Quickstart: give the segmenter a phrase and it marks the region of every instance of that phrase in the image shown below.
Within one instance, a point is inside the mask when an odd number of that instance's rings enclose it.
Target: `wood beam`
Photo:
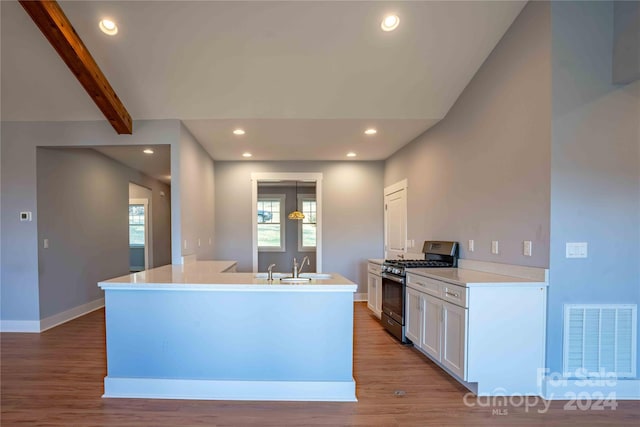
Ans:
[[[62,58],[91,97],[118,134],[132,134],[132,122],[131,117],[71,24],[59,5],[56,1],[30,0],[19,0],[22,6]]]

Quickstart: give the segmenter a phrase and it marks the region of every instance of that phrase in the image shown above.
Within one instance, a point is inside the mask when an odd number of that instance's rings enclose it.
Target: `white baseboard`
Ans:
[[[101,308],[104,307],[105,301],[104,297],[90,302],[48,317],[40,321],[40,332],[43,332],[54,327],[84,315]]]
[[[40,333],[40,322],[36,320],[0,320],[0,332],[21,333]]]
[[[542,382],[542,389],[543,397],[548,400],[573,400],[588,399],[594,401],[605,399],[616,400],[640,400],[640,379],[613,379],[609,378],[597,379],[577,379],[555,378],[545,377]]]
[[[368,293],[354,293],[354,301],[357,302],[368,301]]]
[[[111,378],[107,376],[104,380],[104,398],[188,399],[199,400],[250,400],[273,401],[329,401],[352,402],[358,401],[355,394],[355,381],[247,381],[225,380],[198,380],[176,379],[146,378]]]
[[[104,297],[51,316],[41,320],[26,321],[4,320],[0,321],[0,332],[29,333],[40,333],[66,322],[82,316],[103,307],[105,302]]]

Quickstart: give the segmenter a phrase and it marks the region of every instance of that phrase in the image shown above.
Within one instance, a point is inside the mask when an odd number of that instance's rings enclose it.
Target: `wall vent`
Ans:
[[[615,373],[618,378],[636,377],[637,306],[633,304],[566,304],[564,310],[563,376],[569,378],[600,375],[603,371],[608,374]]]

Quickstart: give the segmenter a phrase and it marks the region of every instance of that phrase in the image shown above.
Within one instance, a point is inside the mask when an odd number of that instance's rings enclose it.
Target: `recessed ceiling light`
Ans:
[[[155,152],[152,149],[148,148],[146,149],[145,150],[144,148],[143,153],[148,154],[152,154]]]
[[[106,19],[102,19],[99,23],[99,27],[102,32],[108,35],[112,36],[117,34],[118,33],[118,29],[116,24],[112,20]]]
[[[399,23],[399,17],[396,15],[386,15],[381,24],[381,29],[386,32],[395,30],[398,27]]]
[[[235,129],[233,132],[234,135],[244,135],[245,133],[246,132],[242,129],[238,128],[239,129]]]
[[[377,130],[373,128],[370,128],[364,131],[366,132],[363,132],[367,135],[373,135],[377,133]]]
[[[350,152],[345,156],[350,157],[356,157],[356,153],[354,152]]]
[[[248,152],[246,152],[241,155],[246,158],[252,157],[252,154]]]

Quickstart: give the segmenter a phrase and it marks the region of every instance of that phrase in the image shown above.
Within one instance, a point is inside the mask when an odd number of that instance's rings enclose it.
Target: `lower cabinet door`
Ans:
[[[368,308],[379,318],[381,317],[382,307],[382,288],[381,277],[377,275],[372,273],[368,273]]]
[[[446,302],[442,302],[442,331],[443,331],[441,363],[461,379],[466,381],[466,339],[467,309]]]
[[[368,273],[368,308],[375,312],[376,307],[377,303],[377,282],[376,277],[373,273]]]
[[[407,287],[406,290],[406,302],[405,308],[406,312],[405,325],[405,336],[412,341],[416,346],[420,346],[423,320],[422,301],[423,298],[421,293]]]
[[[442,307],[443,301],[428,295],[423,295],[423,317],[422,334],[420,346],[424,351],[436,360],[440,361],[441,349],[441,325]]]
[[[376,281],[376,298],[375,311],[378,317],[380,318],[382,313],[382,280],[381,276],[375,275],[374,274]]]

